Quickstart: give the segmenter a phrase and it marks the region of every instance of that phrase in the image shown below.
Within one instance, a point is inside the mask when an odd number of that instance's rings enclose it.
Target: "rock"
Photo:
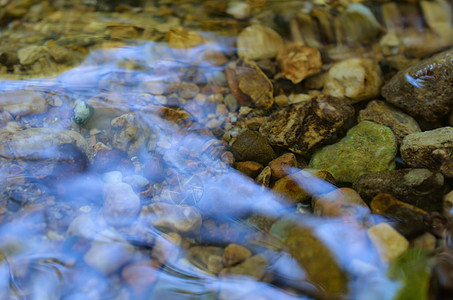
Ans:
[[[49,56],[47,49],[48,48],[44,46],[40,46],[32,45],[33,46],[29,46],[19,49],[17,53],[18,55],[19,60],[22,65],[30,65],[34,63],[40,59],[40,58]]]
[[[223,253],[222,259],[224,267],[230,267],[239,263],[252,256],[252,253],[246,248],[240,245],[236,244],[229,244],[225,249]]]
[[[149,155],[146,162],[145,163],[143,168],[143,172],[144,176],[152,182],[158,182],[156,183],[162,182],[165,178],[165,171],[162,159],[159,155]]]
[[[141,260],[129,264],[124,267],[121,272],[121,276],[124,281],[136,292],[140,292],[145,290],[154,284],[156,280],[158,272],[159,265],[155,261],[151,260]]]
[[[385,223],[381,223],[370,227],[367,231],[368,236],[373,244],[376,248],[382,261],[387,262],[391,262],[395,260],[398,256],[407,250],[409,246],[409,242],[405,238],[389,225]]]
[[[244,19],[249,17],[251,10],[250,6],[247,2],[239,1],[230,1],[226,9],[226,13],[232,16],[237,19]]]
[[[36,114],[40,114],[46,112],[48,107],[46,100],[41,96],[31,91],[11,91],[7,92],[3,92],[0,96],[0,110],[8,113],[14,116],[24,116]]]
[[[271,168],[268,166],[266,166],[256,178],[256,182],[262,186],[265,187],[269,187],[270,181],[272,174]]]
[[[313,197],[313,210],[316,215],[330,217],[348,217],[360,219],[365,217],[369,212],[369,208],[356,191],[349,188],[341,188],[325,194]]]
[[[201,227],[202,221],[201,215],[198,210],[194,207],[179,205],[173,205],[165,203],[154,203],[145,207],[145,212],[148,216],[151,224],[154,226],[163,227],[174,231],[180,233],[188,233],[193,232],[197,230]]]
[[[365,120],[372,121],[379,124],[389,127],[393,132],[397,140],[398,145],[400,145],[404,137],[409,134],[414,133],[422,131],[421,130],[417,122],[410,116],[406,114],[400,110],[390,105],[383,101],[374,100],[368,103],[367,107],[359,112],[358,122]]]
[[[231,150],[237,162],[238,161],[254,161],[259,163],[263,165],[267,165],[269,161],[275,158],[275,154],[273,150],[264,137],[259,133],[255,131],[248,130],[244,130],[238,135],[236,140],[233,144]]]
[[[453,127],[442,127],[434,130],[411,134],[405,137],[400,148],[401,156],[405,163],[412,167],[425,168],[432,170],[438,170],[445,176],[450,178],[453,177]]]
[[[424,219],[428,217],[428,213],[414,206],[401,202],[389,194],[380,194],[372,200],[370,205],[372,209],[373,213],[384,215],[384,217],[388,219],[388,223],[406,238],[411,239],[423,234],[426,230]]]
[[[273,145],[289,149],[291,151],[302,155],[316,145],[330,137],[344,124],[345,120],[351,117],[354,113],[354,109],[349,105],[339,99],[322,95],[311,100],[306,101],[288,106],[276,111],[267,118],[260,127],[260,133]]]
[[[428,121],[435,122],[452,111],[453,96],[453,48],[416,63],[405,69],[398,72],[382,89],[382,94],[387,101],[409,113],[412,116],[419,116]]]
[[[260,164],[256,162],[250,161],[247,161],[243,162],[238,162],[235,164],[235,168],[239,171],[252,178],[254,178],[263,170],[263,166]]]
[[[295,43],[288,44],[281,50],[276,58],[280,65],[282,75],[286,78],[292,81],[293,85],[299,83],[307,77],[311,75],[319,73],[321,71],[322,61],[320,53],[317,49],[306,46],[299,42],[293,42]]]
[[[135,26],[125,25],[121,25],[119,26],[112,26],[109,28],[111,32],[110,34],[110,38],[114,40],[132,39],[136,39],[139,35],[139,34]]]
[[[247,27],[240,32],[237,38],[237,46],[238,56],[241,58],[256,60],[270,58],[274,58],[283,47],[284,45],[283,41],[279,34],[270,28],[262,25],[255,24]]]
[[[237,110],[238,106],[237,100],[233,94],[227,94],[224,98],[224,103],[230,112],[234,112]]]
[[[166,234],[162,234],[157,237],[155,242],[151,253],[152,257],[156,259],[160,264],[174,263],[179,257],[182,239],[180,235],[171,231],[170,233]]]
[[[443,201],[443,215],[448,217],[451,218],[453,217],[453,190],[452,190],[444,196]]]
[[[74,122],[77,124],[82,126],[86,124],[94,113],[94,111],[93,107],[89,106],[85,101],[81,101],[79,100],[75,102],[74,109]]]
[[[178,92],[180,96],[181,97],[185,99],[189,99],[194,97],[198,94],[199,90],[199,88],[196,84],[187,82],[183,82],[179,84],[179,92]]]
[[[340,268],[328,246],[318,239],[311,229],[297,225],[290,227],[288,235],[284,241],[290,255],[295,258],[300,267],[305,271],[308,278],[311,283],[322,288],[328,295],[347,294],[347,277],[343,270]]]
[[[111,225],[119,227],[129,225],[134,221],[141,209],[139,197],[134,192],[132,188],[129,184],[118,182],[113,183],[105,183],[103,190],[103,215],[107,222]]]
[[[281,178],[292,173],[293,173],[290,168],[296,168],[297,166],[297,161],[295,155],[292,153],[286,153],[268,163],[268,165],[270,168],[272,172],[272,176],[275,178]]]
[[[88,144],[80,134],[76,132],[67,130],[60,130],[49,128],[32,128],[12,133],[7,132],[6,128],[0,131],[0,154],[4,159],[13,160],[20,160],[25,164],[27,171],[32,175],[37,177],[54,176],[62,177],[78,174],[86,169],[88,165]]]
[[[102,174],[101,175],[102,180],[106,183],[121,183],[123,180],[123,176],[121,172],[119,171],[109,171],[111,172],[106,172]]]
[[[58,46],[55,42],[51,41],[49,41],[48,46],[48,52],[57,63],[62,64],[69,64],[73,62],[75,55],[74,51],[65,47]]]
[[[147,128],[142,123],[140,118],[134,113],[130,113],[119,116],[111,121],[112,146],[117,149],[121,150],[127,153],[131,157],[137,154],[146,144],[147,138]]]
[[[207,267],[210,273],[216,274],[220,273],[224,266],[222,262],[222,256],[212,255],[210,257],[209,255]]]
[[[345,38],[349,43],[353,44],[370,42],[377,38],[379,34],[383,31],[381,26],[375,17],[372,11],[365,5],[361,3],[352,3],[348,5],[346,10],[342,13],[340,17],[341,25],[343,29],[343,33]]]
[[[82,257],[86,264],[105,275],[108,275],[116,271],[131,259],[134,254],[135,250],[133,246],[123,240],[118,236],[114,235],[109,231],[103,231],[96,237],[87,253]]]
[[[273,94],[273,87],[272,83],[268,78],[254,62],[240,59],[235,63],[231,63],[227,69],[225,70],[227,79],[231,92],[236,98],[240,105],[247,105],[252,104],[258,108],[268,109],[272,106],[274,101]]]
[[[310,199],[312,195],[323,194],[331,191],[336,188],[333,185],[334,179],[330,173],[325,171],[305,169],[298,172],[284,177],[275,182],[271,190],[283,196],[286,201],[291,205],[297,203]]]
[[[150,183],[148,179],[142,176],[137,174],[132,174],[134,175],[124,177],[124,179],[123,181],[128,184],[132,187],[134,191],[136,191],[140,192],[146,190]]]
[[[382,84],[382,75],[379,65],[374,60],[363,58],[353,58],[335,63],[329,70],[325,77],[324,88],[323,92],[327,95],[342,98],[347,97],[353,103],[378,97],[380,93],[380,89]]]
[[[349,130],[345,138],[332,145],[326,146],[315,152],[309,164],[309,167],[325,170],[331,173],[337,182],[352,182],[359,176],[367,173],[395,169],[395,164],[394,159],[397,151],[396,140],[390,128],[368,121],[363,121]]]
[[[437,240],[435,236],[428,232],[427,232],[411,241],[411,248],[419,248],[428,250],[432,251],[435,250],[436,246]]]
[[[186,258],[195,266],[203,270],[207,270],[209,266],[213,267],[212,263],[216,258],[220,257],[221,260],[223,255],[224,249],[220,247],[208,246],[194,246],[187,250],[186,254]],[[223,268],[223,264],[221,267]],[[210,262],[211,259],[211,264]]]
[[[355,179],[353,183],[353,187],[368,204],[376,195],[386,193],[391,195],[399,200],[415,206],[430,212],[435,211],[440,211],[442,204],[442,198],[444,191],[444,178],[442,174],[438,172],[431,171],[427,169],[402,169],[398,170],[375,172],[371,172],[363,175]]]
[[[253,278],[259,280],[263,278],[266,272],[269,262],[263,255],[257,254],[247,259],[243,262],[235,266],[228,268],[223,269],[219,275],[222,276],[233,275],[237,275],[248,276]]]

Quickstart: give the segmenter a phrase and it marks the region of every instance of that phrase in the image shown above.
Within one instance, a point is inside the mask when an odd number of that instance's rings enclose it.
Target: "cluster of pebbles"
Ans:
[[[453,44],[452,3],[448,1],[264,1],[131,1],[127,6],[118,1],[89,1],[75,5],[69,1],[0,0],[0,74],[7,79],[0,81],[0,260],[6,269],[0,269],[1,298],[75,295],[89,299],[143,299],[194,295],[225,299],[291,299],[293,294],[321,299],[334,297],[407,299],[424,298],[430,293],[441,299],[453,291],[453,249],[450,229],[453,216]]]

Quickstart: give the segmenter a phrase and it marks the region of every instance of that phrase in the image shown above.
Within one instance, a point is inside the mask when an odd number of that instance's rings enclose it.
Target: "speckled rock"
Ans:
[[[236,244],[229,244],[225,249],[223,253],[222,259],[224,267],[230,267],[239,263],[250,257],[252,255],[251,251],[244,247],[240,245]]]
[[[31,91],[12,91],[8,92],[3,92],[0,96],[0,110],[8,113],[14,116],[24,116],[36,114],[40,114],[46,112],[48,107],[46,100],[38,94]]]
[[[103,208],[103,216],[109,224],[116,226],[125,226],[131,224],[135,219],[140,211],[140,199],[134,192],[129,184],[118,182],[106,183],[103,189],[103,197],[104,201]]]
[[[142,123],[139,117],[135,113],[131,113],[122,115],[116,118],[111,121],[112,145],[115,148],[123,151],[127,153],[130,157],[135,155],[145,146],[147,139],[147,129]]]
[[[364,58],[352,58],[334,64],[329,70],[325,77],[323,92],[328,95],[341,98],[349,98],[352,103],[353,103],[374,98],[379,96],[382,83],[381,72],[380,68],[376,61]]]
[[[84,101],[79,100],[75,102],[74,107],[74,122],[77,124],[82,126],[86,124],[92,116],[95,110]]]
[[[245,130],[238,135],[236,140],[233,144],[231,150],[237,162],[238,161],[254,161],[259,163],[263,165],[267,165],[270,161],[276,157],[275,153],[264,137],[258,132],[249,130]]]
[[[198,210],[194,207],[179,205],[175,205],[164,203],[153,203],[144,208],[144,212],[149,218],[150,223],[155,226],[163,227],[174,231],[180,233],[184,233],[193,232],[197,230],[201,227],[202,221],[201,216]]]
[[[423,60],[397,73],[382,89],[382,95],[391,103],[407,112],[413,116],[419,116],[423,118],[427,121],[434,121],[438,120],[449,113],[453,107],[453,48]]]
[[[258,280],[262,279],[264,276],[269,263],[265,256],[258,254],[247,259],[243,262],[235,266],[228,268],[223,269],[220,274],[220,276],[235,275],[249,276]]]
[[[433,170],[439,170],[445,177],[453,177],[453,127],[443,127],[434,130],[411,134],[405,137],[402,143],[400,150],[402,159],[411,167],[427,168]]]
[[[366,231],[371,241],[376,248],[380,256],[382,261],[387,262],[391,262],[397,258],[401,254],[407,250],[409,246],[409,242],[405,238],[389,225],[385,223],[381,223],[371,227]]]
[[[240,105],[253,105],[259,108],[268,109],[274,104],[273,91],[273,84],[257,65],[257,64],[252,61],[244,60],[240,59],[235,63],[230,64],[228,68],[225,70],[227,79],[231,92],[236,98]]]
[[[277,54],[283,47],[283,41],[279,34],[272,29],[268,27],[261,25],[256,24],[245,28],[238,36],[237,39],[238,57],[243,58],[255,60],[269,58],[274,58]]]
[[[279,62],[283,76],[291,81],[295,84],[299,83],[307,77],[311,75],[319,73],[321,71],[322,63],[321,55],[318,49],[306,46],[299,42],[295,42],[285,46],[279,53],[276,60]]]
[[[383,101],[374,100],[368,103],[367,107],[359,112],[358,121],[368,120],[382,125],[387,126],[392,130],[397,140],[397,143],[400,144],[405,136],[409,134],[421,131],[419,126],[417,122],[410,116],[406,114],[400,110],[390,105]]]
[[[352,182],[359,176],[367,173],[395,169],[395,164],[394,159],[397,151],[396,140],[392,132],[388,127],[368,121],[363,121],[349,130],[345,138],[335,144],[327,146],[315,152],[309,164],[310,167],[325,170],[331,173],[337,181],[344,182]]]
[[[275,178],[281,178],[292,173],[290,169],[291,168],[296,168],[297,166],[297,161],[295,155],[292,153],[286,153],[268,163],[269,168],[270,167],[272,172],[272,176]]]
[[[367,173],[357,178],[353,183],[353,187],[368,204],[377,195],[383,193],[391,194],[399,200],[428,211],[439,211],[441,208],[444,189],[444,178],[442,174],[438,172],[431,171],[427,169],[402,169],[398,170],[375,172]]]
[[[335,131],[343,125],[345,120],[353,115],[354,109],[343,101],[339,99],[323,95],[313,99],[288,106],[277,111],[270,115],[263,123],[260,127],[260,133],[268,140],[271,145],[279,146],[288,149],[293,152],[301,154],[305,153],[310,149],[324,140],[332,136]]]

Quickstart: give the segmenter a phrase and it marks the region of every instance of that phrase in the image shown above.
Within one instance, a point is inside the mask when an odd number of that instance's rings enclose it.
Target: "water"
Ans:
[[[20,113],[37,110],[35,106],[17,107],[11,115],[0,118],[1,132],[0,167],[2,188],[0,222],[0,299],[324,299],[394,299],[405,282],[402,278],[388,275],[390,264],[381,259],[378,251],[367,235],[367,228],[386,219],[360,206],[353,207],[353,213],[334,218],[314,216],[310,195],[326,194],[337,187],[305,171],[293,180],[309,194],[308,199],[296,207],[231,166],[231,137],[225,137],[227,131],[234,139],[245,125],[241,110],[229,110],[222,102],[230,91],[225,72],[228,62],[235,61],[237,27],[244,28],[250,19],[237,20],[215,12],[222,6],[220,2],[208,1],[204,4],[163,2],[149,3],[141,8],[125,8],[123,13],[94,12],[76,6],[67,10],[48,2],[25,6],[31,13],[7,26],[3,34],[2,53],[33,44],[49,46],[48,39],[55,39],[57,45],[73,51],[61,64],[44,52],[33,64],[17,67],[4,65],[0,102],[28,103],[23,99],[37,97],[45,112]],[[290,40],[295,34],[288,29],[292,12],[277,2],[269,2],[268,8],[260,8],[259,1],[251,1],[252,14],[262,21],[280,21],[279,33]],[[177,24],[192,28],[200,42],[187,49],[171,47],[164,38],[169,29]],[[248,249],[247,259],[230,268],[225,265],[225,247],[236,243]],[[286,2],[287,7],[295,7],[301,11],[312,5],[308,2]],[[282,90],[298,89],[287,81],[282,83]],[[203,29],[211,21],[222,30]],[[78,102],[80,118],[76,125],[74,109]],[[298,234],[305,237],[300,244],[291,244]],[[254,108],[256,117],[266,116],[266,111]],[[115,28],[119,30],[116,38],[111,35]],[[214,22],[220,18],[226,18],[219,24]]]

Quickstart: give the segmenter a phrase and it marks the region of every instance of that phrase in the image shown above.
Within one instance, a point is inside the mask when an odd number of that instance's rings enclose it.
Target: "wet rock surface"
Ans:
[[[352,182],[358,177],[366,173],[394,169],[395,165],[394,158],[396,154],[396,140],[390,128],[368,121],[362,121],[356,126],[349,130],[345,138],[335,144],[327,146],[315,152],[310,162],[309,166],[313,168],[323,169],[331,173],[337,181],[344,182]]]
[[[155,203],[148,205],[145,209],[145,214],[149,213],[149,217],[151,224],[169,229],[177,232],[182,233],[192,232],[198,230],[201,226],[202,221],[201,216],[197,209],[194,207],[178,205],[174,205],[163,203]]]
[[[253,131],[249,130],[245,130],[239,134],[236,140],[232,146],[232,152],[237,161],[254,161],[259,163],[263,165],[268,165],[266,164],[276,157],[275,153],[264,137],[260,133]]]
[[[385,223],[381,223],[370,227],[367,231],[369,238],[376,248],[382,260],[387,262],[391,262],[395,260],[398,256],[408,249],[409,245],[408,241],[394,229],[389,225]]]
[[[128,225],[134,221],[140,211],[140,199],[134,192],[129,184],[118,182],[114,182],[112,183],[106,183],[103,188],[103,196],[104,200],[103,207],[103,214],[108,223],[115,226],[123,226]]]
[[[411,115],[421,117],[428,121],[436,121],[450,112],[452,103],[453,71],[452,67],[453,61],[453,50],[448,50],[423,60],[399,72],[382,88],[382,95],[391,103],[407,112]]]
[[[347,118],[351,117],[354,112],[353,108],[339,99],[326,96],[320,96],[312,100],[291,105],[275,112],[267,118],[260,127],[260,131],[270,144],[286,148],[296,153],[305,153],[310,149],[324,140],[332,136],[337,129],[342,126]]]

